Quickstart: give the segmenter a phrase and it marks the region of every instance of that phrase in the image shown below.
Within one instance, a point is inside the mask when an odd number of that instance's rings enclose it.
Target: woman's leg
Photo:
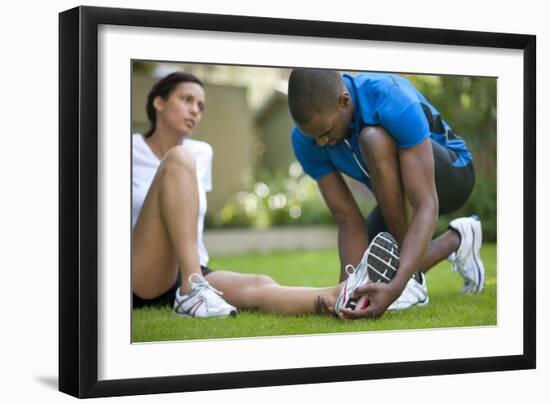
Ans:
[[[334,307],[340,291],[341,286],[322,288],[296,287],[281,286],[267,275],[254,275],[235,273],[227,271],[214,271],[205,277],[211,285],[222,292],[226,301],[230,304],[239,308],[257,309],[264,312],[294,315],[315,313],[328,314],[328,307]]]
[[[181,293],[186,293],[191,289],[187,279],[193,273],[201,275],[200,265],[197,247],[198,193],[194,159],[182,146],[176,146],[167,153],[158,169],[147,195],[133,232],[133,266],[133,292],[143,299],[150,299],[158,296],[170,288],[176,280],[178,267],[182,274]]]

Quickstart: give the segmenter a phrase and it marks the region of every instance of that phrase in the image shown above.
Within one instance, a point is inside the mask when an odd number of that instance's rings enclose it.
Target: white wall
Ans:
[[[1,375],[0,401],[5,402],[69,402],[70,398],[57,392],[57,127],[57,12],[79,5],[76,1],[61,0],[54,3],[31,1],[2,3],[0,76],[3,155],[0,159],[2,192],[0,200],[0,263],[4,276],[1,285],[0,367]],[[549,146],[550,126],[543,112],[550,110],[550,103],[542,92],[550,90],[548,76],[541,73],[550,71],[550,32],[543,3],[527,0],[510,4],[504,2],[456,1],[449,4],[437,0],[366,2],[301,2],[280,0],[276,2],[207,0],[192,2],[158,0],[153,4],[156,9],[343,21],[352,22],[538,34],[538,195],[539,251],[546,247],[550,238],[541,231],[548,223],[548,215],[541,208],[550,204],[547,184],[543,181],[549,164],[542,153]],[[539,370],[528,371],[328,384],[108,399],[113,402],[165,403],[184,400],[188,403],[226,402],[231,403],[257,403],[300,402],[331,403],[335,401],[384,402],[461,403],[515,401],[547,395],[547,384],[550,377],[549,330],[548,310],[550,290],[549,276],[543,256],[539,252],[538,333]],[[150,1],[90,0],[87,5],[141,8],[152,8]],[[342,347],[343,355],[350,348]]]

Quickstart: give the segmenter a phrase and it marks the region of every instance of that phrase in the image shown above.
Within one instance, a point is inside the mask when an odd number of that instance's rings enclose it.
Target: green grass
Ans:
[[[184,319],[173,316],[169,308],[150,308],[133,310],[132,327],[132,341],[138,342],[271,336],[372,331],[496,325],[496,245],[492,244],[483,246],[482,255],[486,269],[486,283],[484,293],[475,296],[465,295],[461,292],[462,280],[459,275],[450,271],[450,266],[445,260],[427,274],[430,302],[427,306],[409,309],[401,312],[386,313],[382,319],[375,321],[360,320],[356,321],[343,321],[336,318],[313,315],[299,316],[285,316],[241,310],[236,318],[208,319]],[[270,275],[281,284],[299,286],[331,286],[337,282],[338,252],[332,251],[283,252],[275,253],[213,258],[210,263],[211,268],[234,270],[245,273],[262,273]]]

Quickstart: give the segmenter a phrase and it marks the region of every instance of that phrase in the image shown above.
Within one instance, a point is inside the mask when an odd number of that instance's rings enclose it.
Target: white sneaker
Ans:
[[[424,306],[429,303],[429,298],[428,294],[426,278],[424,274],[419,272],[412,277],[408,282],[400,297],[393,302],[387,309],[389,311],[400,311],[415,306]]]
[[[355,268],[351,265],[347,265],[345,269],[349,276],[345,283],[335,304],[335,310],[338,315],[342,308],[356,309],[356,306],[359,299],[350,299],[350,295],[360,286],[369,281],[376,282],[381,282],[389,283],[396,273],[399,263],[399,246],[393,237],[387,232],[378,233],[367,248],[361,261]]]
[[[236,308],[230,305],[221,297],[224,294],[214,288],[202,277],[194,273],[188,278],[192,289],[187,295],[180,295],[180,288],[177,288],[173,311],[175,315],[183,317],[198,317],[202,318],[209,317],[215,317],[236,316],[237,312]],[[196,280],[192,279],[196,276]]]
[[[480,251],[482,243],[482,231],[480,219],[474,215],[473,216],[460,218],[455,219],[449,223],[449,227],[459,233],[461,238],[460,244],[458,249],[448,257],[453,271],[458,271],[464,280],[464,293],[480,293],[484,290],[485,274],[485,269],[480,255]]]

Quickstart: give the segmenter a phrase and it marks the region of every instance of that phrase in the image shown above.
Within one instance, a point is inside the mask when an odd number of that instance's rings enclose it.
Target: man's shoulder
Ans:
[[[349,76],[356,93],[356,102],[362,105],[368,105],[371,109],[383,103],[391,96],[398,85],[396,79],[393,75],[385,73],[362,73],[352,77]]]
[[[291,135],[292,137],[305,136],[296,126],[294,126],[291,131]]]
[[[291,140],[293,144],[300,143],[300,144],[307,143],[308,137],[303,134],[297,127],[294,127],[291,131]]]
[[[298,152],[309,149],[313,149],[317,146],[313,138],[304,134],[296,127],[294,127],[291,132],[291,141],[294,148],[296,152]]]
[[[374,73],[368,72],[366,73],[361,73],[353,76],[349,75],[344,75],[344,77],[348,77],[352,81],[356,87],[381,87],[394,86],[396,83],[396,76],[389,73]]]

